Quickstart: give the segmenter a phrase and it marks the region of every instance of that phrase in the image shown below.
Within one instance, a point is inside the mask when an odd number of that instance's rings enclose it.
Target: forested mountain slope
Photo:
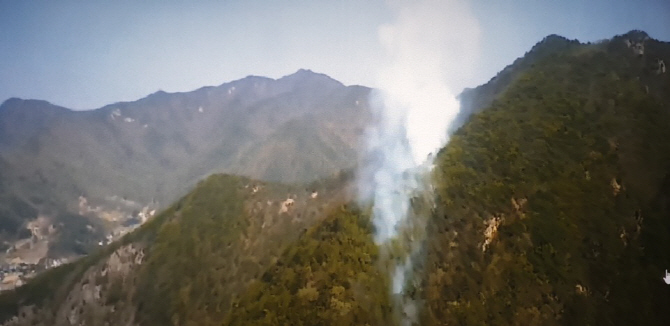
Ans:
[[[668,44],[649,39],[642,32],[632,32],[601,44],[576,46],[541,60],[517,79],[489,108],[474,116],[453,137],[437,158],[436,182],[438,209],[429,228],[429,248],[424,292],[427,303],[424,318],[425,324],[509,324],[522,325],[653,324],[664,325],[669,322],[670,288],[661,279],[670,262],[670,187],[670,97],[669,77],[658,65],[659,60],[668,61],[670,54]],[[642,55],[635,47],[635,43],[645,46]]]
[[[280,258],[285,249],[310,228],[321,221],[342,203],[347,201],[349,175],[344,173],[311,185],[307,188],[255,181],[245,178],[228,175],[214,175],[199,183],[193,191],[137,230],[115,243],[76,262],[50,270],[16,290],[4,292],[0,297],[0,312],[4,320],[12,316],[19,316],[8,324],[55,325],[85,324],[90,325],[111,324],[166,325],[173,324],[219,325],[240,295]]]
[[[485,107],[456,132],[450,143],[438,154],[434,173],[436,204],[429,223],[425,263],[414,272],[424,281],[410,295],[418,302],[426,303],[420,313],[420,325],[666,325],[669,321],[670,290],[661,278],[670,261],[670,142],[669,80],[659,63],[668,59],[668,44],[649,39],[643,32],[633,32],[599,44],[581,44],[553,36],[548,42],[564,42],[530,63]],[[386,324],[398,321],[371,308],[364,315],[357,311],[367,303],[343,292],[353,291],[350,282],[340,290],[338,277],[348,271],[334,272],[329,281],[300,288],[309,278],[303,270],[332,270],[344,251],[358,256],[343,239],[332,249],[324,268],[317,265],[323,255],[319,248],[328,248],[327,231],[317,233],[326,243],[309,245],[309,236],[286,253],[285,262],[268,271],[258,286],[247,292],[229,320],[237,324],[283,324],[308,320],[313,323],[338,324],[327,316],[340,312],[343,324]],[[378,283],[366,289],[369,296],[390,291]],[[365,278],[375,274],[352,267],[351,273]],[[344,228],[337,237],[346,239],[357,232]],[[370,248],[367,255],[379,258],[375,249]],[[342,297],[350,299],[349,304],[338,304]],[[380,301],[384,308],[392,305],[386,301]],[[546,46],[547,39],[533,49]]]

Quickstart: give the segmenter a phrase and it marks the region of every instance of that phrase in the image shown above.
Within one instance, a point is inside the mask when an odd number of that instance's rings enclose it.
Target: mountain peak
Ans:
[[[324,77],[330,78],[330,77],[326,75],[321,73],[317,73],[309,69],[304,69],[302,68],[291,74],[281,77],[280,79],[296,77],[300,77],[303,78],[319,76]]]
[[[27,109],[44,111],[42,110],[57,111],[71,111],[70,109],[64,108],[44,100],[30,99],[24,99],[16,97],[12,97],[3,102],[0,106],[0,110],[6,110],[13,109],[15,110],[24,108]]]
[[[0,106],[1,107],[11,107],[23,104],[23,103],[30,102],[39,103],[50,104],[49,102],[42,100],[28,99],[24,99],[16,97],[11,97],[3,102]]]
[[[313,70],[308,69],[304,69],[303,68],[299,69],[296,73],[293,74],[317,74],[312,71]]]
[[[558,51],[563,49],[571,45],[580,44],[578,40],[571,40],[563,36],[555,34],[550,34],[544,38],[536,44],[531,48],[530,52],[549,52]]]
[[[145,98],[154,100],[158,99],[167,98],[165,97],[171,94],[162,90],[158,90],[158,91],[152,93],[145,97]]]
[[[15,106],[19,104],[23,101],[25,101],[22,99],[17,97],[13,97],[6,100],[1,104],[0,105],[0,109],[4,109],[6,108]]]
[[[151,94],[149,95],[151,96],[159,96],[163,95],[168,94],[168,93],[162,90],[159,90]]]
[[[319,84],[323,86],[344,86],[342,83],[336,80],[325,74],[313,72],[312,70],[306,69],[300,69],[292,74],[281,77],[278,81],[286,81],[302,83]]]
[[[620,37],[631,40],[632,41],[638,41],[638,42],[646,40],[650,38],[648,34],[644,31],[640,30],[632,30],[622,35],[620,35]]]

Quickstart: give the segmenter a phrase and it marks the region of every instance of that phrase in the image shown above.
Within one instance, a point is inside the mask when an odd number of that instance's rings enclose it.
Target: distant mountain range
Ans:
[[[116,103],[92,111],[74,111],[37,100],[8,99],[0,107],[0,211],[0,231],[5,241],[16,238],[25,229],[27,221],[42,215],[51,218],[56,226],[64,221],[59,217],[65,212],[85,215],[80,206],[80,195],[91,208],[130,216],[145,206],[163,207],[194,186],[197,181],[213,173],[230,173],[269,181],[304,182],[329,176],[356,163],[359,138],[369,117],[367,97],[370,89],[362,86],[345,86],[325,75],[306,70],[301,70],[279,79],[251,76],[214,87],[204,87],[191,92],[179,93],[157,92],[137,101]]]

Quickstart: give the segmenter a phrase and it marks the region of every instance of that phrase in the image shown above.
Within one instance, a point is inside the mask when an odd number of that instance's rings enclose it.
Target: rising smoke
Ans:
[[[412,275],[413,263],[420,254],[421,219],[412,210],[412,197],[430,188],[428,180],[433,154],[448,141],[447,129],[458,113],[460,105],[456,99],[457,92],[461,91],[466,76],[476,60],[478,33],[478,25],[466,4],[462,0],[389,2],[396,15],[395,23],[379,27],[379,38],[386,55],[378,75],[377,90],[372,93],[370,100],[375,119],[366,132],[366,154],[359,172],[359,182],[360,200],[364,203],[372,203],[373,222],[376,230],[375,240],[386,253],[399,246],[404,252],[387,254],[393,296],[405,297],[398,308],[403,324],[413,324],[417,306],[413,300],[408,300],[405,291],[406,282]]]

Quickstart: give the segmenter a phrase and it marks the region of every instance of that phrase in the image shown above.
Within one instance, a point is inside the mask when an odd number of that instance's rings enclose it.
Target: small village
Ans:
[[[27,224],[27,228],[32,232],[31,237],[19,240],[12,244],[4,253],[0,254],[0,292],[14,289],[23,285],[30,279],[47,270],[57,267],[75,260],[82,256],[52,258],[47,255],[50,242],[57,231],[49,218],[41,216]],[[107,209],[99,206],[91,207],[85,197],[81,196],[79,200],[79,214],[101,219],[116,225],[104,237],[95,243],[99,247],[108,245],[145,223],[149,219],[155,215],[157,209],[144,206],[136,214],[130,214],[118,209]],[[133,204],[127,206],[138,206],[135,202],[124,201]],[[121,199],[110,197],[114,201],[121,201]]]

